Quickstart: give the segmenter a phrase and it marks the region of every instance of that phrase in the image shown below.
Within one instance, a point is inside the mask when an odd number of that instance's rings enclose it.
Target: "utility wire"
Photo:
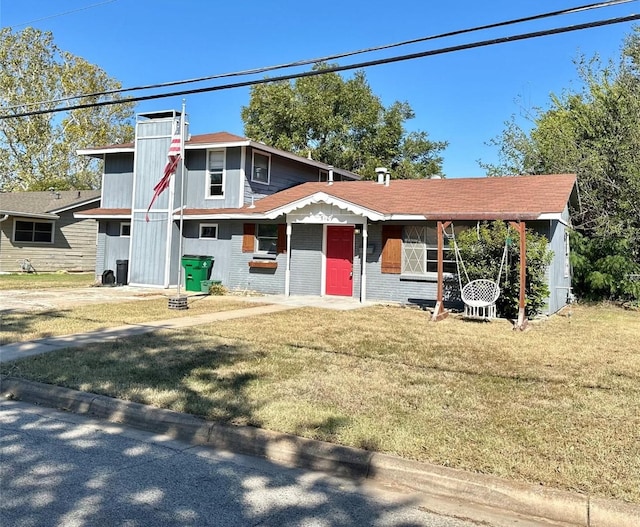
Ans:
[[[403,55],[342,66],[334,66],[322,69],[267,78],[173,92],[80,104],[65,107],[25,112],[8,115],[0,115],[0,120],[12,118],[48,114],[87,108],[129,103],[217,91],[316,76],[335,72],[339,72],[410,60],[471,49],[565,33],[639,20],[640,14],[632,14],[627,16],[556,28],[504,37]]]
[[[352,56],[380,51],[414,44],[496,28],[565,15],[638,1],[639,0],[609,0],[545,13],[458,30],[432,35],[404,41],[316,58],[257,68],[176,81],[109,90],[61,98],[47,101],[27,103],[7,107],[4,109],[9,110],[45,104],[56,104],[86,97],[97,97],[122,93],[170,87],[224,78],[252,75],[335,60]]]
[[[29,25],[38,22],[67,15],[86,10],[116,1],[117,0],[107,0],[102,2],[90,5],[72,10],[60,13],[47,16],[33,20],[7,27],[10,29],[14,29],[20,27]]]

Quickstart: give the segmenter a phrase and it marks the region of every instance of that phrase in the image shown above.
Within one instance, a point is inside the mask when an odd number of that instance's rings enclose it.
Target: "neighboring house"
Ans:
[[[104,158],[102,207],[75,214],[79,217],[99,220],[97,275],[116,268],[117,260],[127,260],[130,284],[169,287],[177,283],[180,266],[179,250],[188,255],[204,255],[214,257],[211,279],[220,280],[226,288],[289,295],[336,295],[368,300],[426,303],[436,300],[438,251],[436,237],[437,220],[453,221],[457,228],[475,226],[477,221],[499,219],[526,222],[526,226],[546,235],[555,256],[547,274],[551,291],[547,312],[555,312],[566,303],[570,284],[568,250],[569,201],[577,199],[574,175],[526,176],[499,178],[399,180],[358,181],[354,174],[226,133],[192,136],[185,146],[185,191],[182,238],[180,234],[180,170],[169,187],[156,201],[146,222],[145,215],[155,185],[162,174],[177,112],[165,112],[139,116],[135,143],[83,150],[80,154]],[[446,247],[442,252],[445,274],[455,273],[455,265]]]
[[[91,271],[95,269],[96,261],[96,224],[89,220],[75,218],[73,213],[96,207],[100,201],[100,191],[88,190],[74,191],[14,192],[0,194],[0,272],[14,272],[22,270],[22,263],[27,259],[36,271]]]

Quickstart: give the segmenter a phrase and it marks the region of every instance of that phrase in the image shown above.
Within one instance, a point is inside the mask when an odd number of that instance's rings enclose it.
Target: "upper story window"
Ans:
[[[120,223],[120,236],[123,237],[129,237],[131,232],[131,223],[129,222],[124,222]]]
[[[217,236],[218,230],[218,225],[209,223],[201,223],[199,226],[199,232],[200,230],[199,239],[217,239],[218,235]]]
[[[42,243],[46,243],[50,244],[54,241],[53,237],[54,233],[54,223],[49,221],[26,221],[16,220],[14,226],[14,241],[17,242]]]
[[[220,198],[224,197],[225,163],[225,149],[208,151],[207,166],[207,183],[206,198]]]
[[[254,151],[253,155],[252,172],[251,181],[265,184],[269,184],[270,180],[270,155]]]

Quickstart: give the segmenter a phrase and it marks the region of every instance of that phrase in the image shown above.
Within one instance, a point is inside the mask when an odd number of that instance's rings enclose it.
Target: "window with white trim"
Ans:
[[[254,151],[253,153],[251,181],[266,184],[268,185],[270,181],[270,155]]]
[[[131,226],[130,222],[123,222],[121,223],[120,224],[120,236],[123,237],[129,237],[130,235],[131,230]]]
[[[437,240],[437,232],[435,227],[415,225],[404,226],[403,235],[402,274],[413,275],[424,275],[432,273],[437,273],[438,253]],[[448,246],[448,241],[445,236],[443,250],[443,272],[453,274],[457,273],[457,268],[453,252]]]
[[[278,226],[275,224],[257,224],[256,226],[257,252],[262,253],[277,253],[278,230]]]
[[[54,222],[50,221],[31,221],[15,220],[14,227],[14,242],[41,243],[51,244],[54,240]]]
[[[226,161],[226,154],[224,149],[218,150],[209,150],[207,153],[207,183],[206,198],[224,198],[225,167]]]
[[[206,223],[201,223],[199,226],[199,239],[218,239],[218,224]]]

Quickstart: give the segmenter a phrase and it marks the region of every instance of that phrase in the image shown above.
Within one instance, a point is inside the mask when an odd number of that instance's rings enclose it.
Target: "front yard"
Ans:
[[[606,305],[572,307],[572,316],[558,316],[534,324],[528,332],[513,332],[508,322],[470,323],[453,317],[432,324],[424,311],[397,307],[379,306],[347,312],[307,308],[174,331],[164,331],[121,341],[54,353],[3,365],[2,373],[173,409],[231,423],[252,425],[494,475],[640,503],[640,313]]]

